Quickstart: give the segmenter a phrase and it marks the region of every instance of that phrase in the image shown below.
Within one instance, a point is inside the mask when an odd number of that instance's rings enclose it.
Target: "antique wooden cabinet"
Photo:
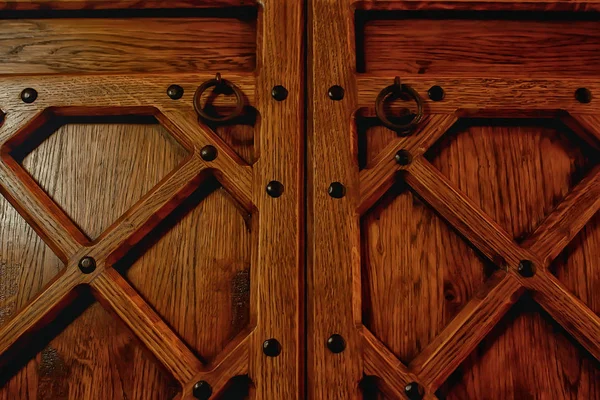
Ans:
[[[308,393],[310,399],[600,399],[600,270],[599,266],[600,148],[600,4],[592,1],[490,1],[312,0],[309,5],[309,48],[308,211],[307,351]]]
[[[0,399],[113,399],[302,398],[304,393],[303,238],[304,111],[303,4],[300,0],[255,2],[246,0],[132,1],[15,0],[0,2],[0,108],[3,114],[0,129]]]

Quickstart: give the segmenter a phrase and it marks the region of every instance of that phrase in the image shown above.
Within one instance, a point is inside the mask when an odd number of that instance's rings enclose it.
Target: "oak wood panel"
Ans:
[[[0,277],[0,328],[34,296],[39,293],[44,286],[64,268],[64,264],[51,250],[8,202],[5,198],[0,195]]]
[[[597,361],[578,345],[531,300],[525,298],[518,303],[512,309],[449,380],[448,384],[440,389],[439,397],[443,399],[469,399],[474,398],[497,399],[551,398],[570,399],[592,399],[600,396],[600,369]],[[490,379],[498,374],[502,371],[501,379]]]
[[[482,11],[505,11],[509,10],[542,11],[596,11],[600,10],[600,3],[596,0],[530,0],[526,1],[504,0],[344,0],[344,6],[351,4],[357,8],[361,9],[380,10],[458,10],[469,11],[473,10]]]
[[[3,384],[0,390],[0,400],[71,400],[89,398],[126,400],[132,399],[164,400],[173,398],[181,389],[178,384],[140,344],[133,334],[110,315],[88,295],[81,298],[76,305],[65,310],[46,328],[45,333],[30,345],[11,366],[9,371],[4,370],[1,379]],[[6,373],[19,367],[23,368],[11,378]]]
[[[512,76],[516,74],[531,76],[549,75],[556,76],[591,76],[599,74],[600,16],[594,20],[586,14],[494,13],[456,13],[446,12],[425,14],[421,13],[358,13],[357,37],[359,41],[357,47],[359,72],[401,74],[476,75],[497,76],[501,75]]]
[[[94,240],[155,186],[161,179],[174,170],[187,157],[187,152],[156,120],[132,118],[128,121],[97,118],[77,118],[68,120],[53,133],[54,126],[47,127],[50,136],[23,159],[23,166],[50,196],[74,221],[90,239]]]
[[[60,18],[44,19],[9,19],[0,21],[0,74],[95,73],[154,73],[208,71],[253,71],[256,63],[256,19],[204,17],[191,17],[187,14],[181,14],[172,18],[163,17],[125,18]]]
[[[574,294],[587,305],[594,312],[600,316],[600,298],[598,290],[600,286],[600,273],[597,258],[595,254],[597,248],[600,241],[600,214],[596,213],[595,215],[574,239],[556,259],[550,268],[559,280]]]
[[[589,171],[593,155],[586,151],[584,145],[561,126],[560,122],[549,120],[475,120],[464,125],[456,125],[427,155],[434,165],[455,184],[457,188],[474,201],[486,213],[493,218],[517,241],[521,241],[534,231],[543,220],[563,199],[566,195]]]
[[[251,5],[257,4],[254,0],[8,0],[0,2],[0,7],[7,10],[46,10],[50,9],[69,10],[74,10],[87,9],[85,10],[110,9],[145,8],[156,8],[160,9],[169,8],[210,8]]]
[[[205,362],[212,361],[234,337],[247,327],[250,321],[250,267],[252,246],[249,215],[232,198],[226,191],[213,181],[206,181],[171,215],[157,229],[152,236],[143,241],[124,259],[116,267],[123,271],[131,284],[153,307],[157,312]]]
[[[363,294],[363,323],[406,365],[431,342],[468,302],[476,291],[482,286],[493,267],[477,253],[425,204],[399,182],[362,218],[363,270],[362,274]]]

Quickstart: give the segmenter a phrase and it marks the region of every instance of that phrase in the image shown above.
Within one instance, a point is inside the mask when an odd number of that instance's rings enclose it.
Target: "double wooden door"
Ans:
[[[248,0],[128,1],[15,0],[0,2],[0,262],[0,399],[354,399],[600,399],[600,274],[599,259],[600,155],[600,5],[594,1],[522,2],[499,1],[325,0]]]

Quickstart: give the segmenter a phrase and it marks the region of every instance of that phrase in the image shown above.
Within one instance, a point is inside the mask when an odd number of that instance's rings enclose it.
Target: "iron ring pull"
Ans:
[[[239,88],[230,81],[221,78],[221,74],[217,73],[214,79],[211,79],[203,83],[196,91],[194,97],[194,107],[199,116],[203,119],[215,122],[224,122],[229,121],[239,116],[242,112],[244,108],[244,102],[243,95]],[[236,97],[236,107],[232,113],[221,117],[217,117],[210,115],[202,108],[201,101],[202,96],[207,89],[212,87],[227,87],[232,90]]]
[[[424,114],[424,104],[423,100],[413,88],[405,84],[401,84],[400,78],[396,77],[393,84],[383,89],[376,98],[375,107],[376,114],[377,116],[385,126],[399,133],[407,133],[419,124],[423,120]],[[384,108],[385,102],[389,97],[393,96],[397,98],[403,93],[406,94],[416,102],[417,106],[417,113],[408,123],[402,124],[393,123],[386,115]]]

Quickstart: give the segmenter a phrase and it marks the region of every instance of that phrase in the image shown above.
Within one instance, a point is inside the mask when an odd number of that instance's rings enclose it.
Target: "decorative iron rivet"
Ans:
[[[409,165],[412,161],[412,156],[409,151],[402,149],[397,152],[395,156],[395,161],[400,165],[404,166]]]
[[[279,197],[283,194],[284,190],[284,185],[277,181],[270,181],[266,188],[266,191],[268,195],[274,198],[278,198]]]
[[[428,91],[428,95],[431,100],[436,101],[440,101],[444,99],[445,95],[445,93],[442,87],[438,85],[436,85],[431,87]]]
[[[327,346],[329,350],[333,353],[337,354],[342,352],[344,351],[346,347],[346,343],[344,339],[341,335],[337,334],[334,334],[328,338],[327,342]]]
[[[334,198],[342,198],[344,197],[346,193],[346,189],[344,185],[342,183],[338,182],[333,182],[330,186],[328,190],[329,195]]]
[[[405,393],[409,399],[414,400],[418,400],[422,399],[423,395],[423,391],[421,387],[415,382],[410,382],[412,383],[408,383],[405,387]]]
[[[192,393],[195,398],[198,399],[206,400],[210,398],[212,394],[212,388],[210,384],[208,382],[204,381],[199,381],[194,385],[193,389],[193,393]]]
[[[201,156],[203,160],[208,161],[212,161],[216,159],[218,154],[217,149],[213,146],[211,145],[207,145],[201,149]]]
[[[586,88],[578,88],[575,93],[575,97],[580,103],[584,103],[585,104],[590,103],[592,99],[592,95],[590,90]]]
[[[288,91],[285,87],[281,85],[278,85],[272,88],[272,96],[275,100],[280,101],[282,101],[286,99],[288,95]]]
[[[338,85],[333,85],[335,86],[330,87],[328,91],[328,96],[329,96],[331,100],[338,101],[342,100],[344,97],[345,92],[343,88],[344,87],[342,87]]]
[[[37,99],[38,95],[37,91],[35,89],[29,88],[25,88],[21,93],[21,98],[23,102],[28,104],[32,103]]]
[[[266,356],[271,357],[277,357],[281,352],[281,346],[277,339],[272,338],[267,340],[263,343],[263,351]]]
[[[184,90],[181,86],[177,85],[171,85],[167,90],[167,94],[171,99],[176,100],[183,98]]]
[[[531,277],[535,275],[535,269],[533,263],[529,260],[521,260],[518,267],[518,272],[524,277]]]
[[[80,260],[79,265],[78,265],[81,271],[85,274],[89,274],[96,270],[96,264],[95,260],[91,257],[85,257]]]

